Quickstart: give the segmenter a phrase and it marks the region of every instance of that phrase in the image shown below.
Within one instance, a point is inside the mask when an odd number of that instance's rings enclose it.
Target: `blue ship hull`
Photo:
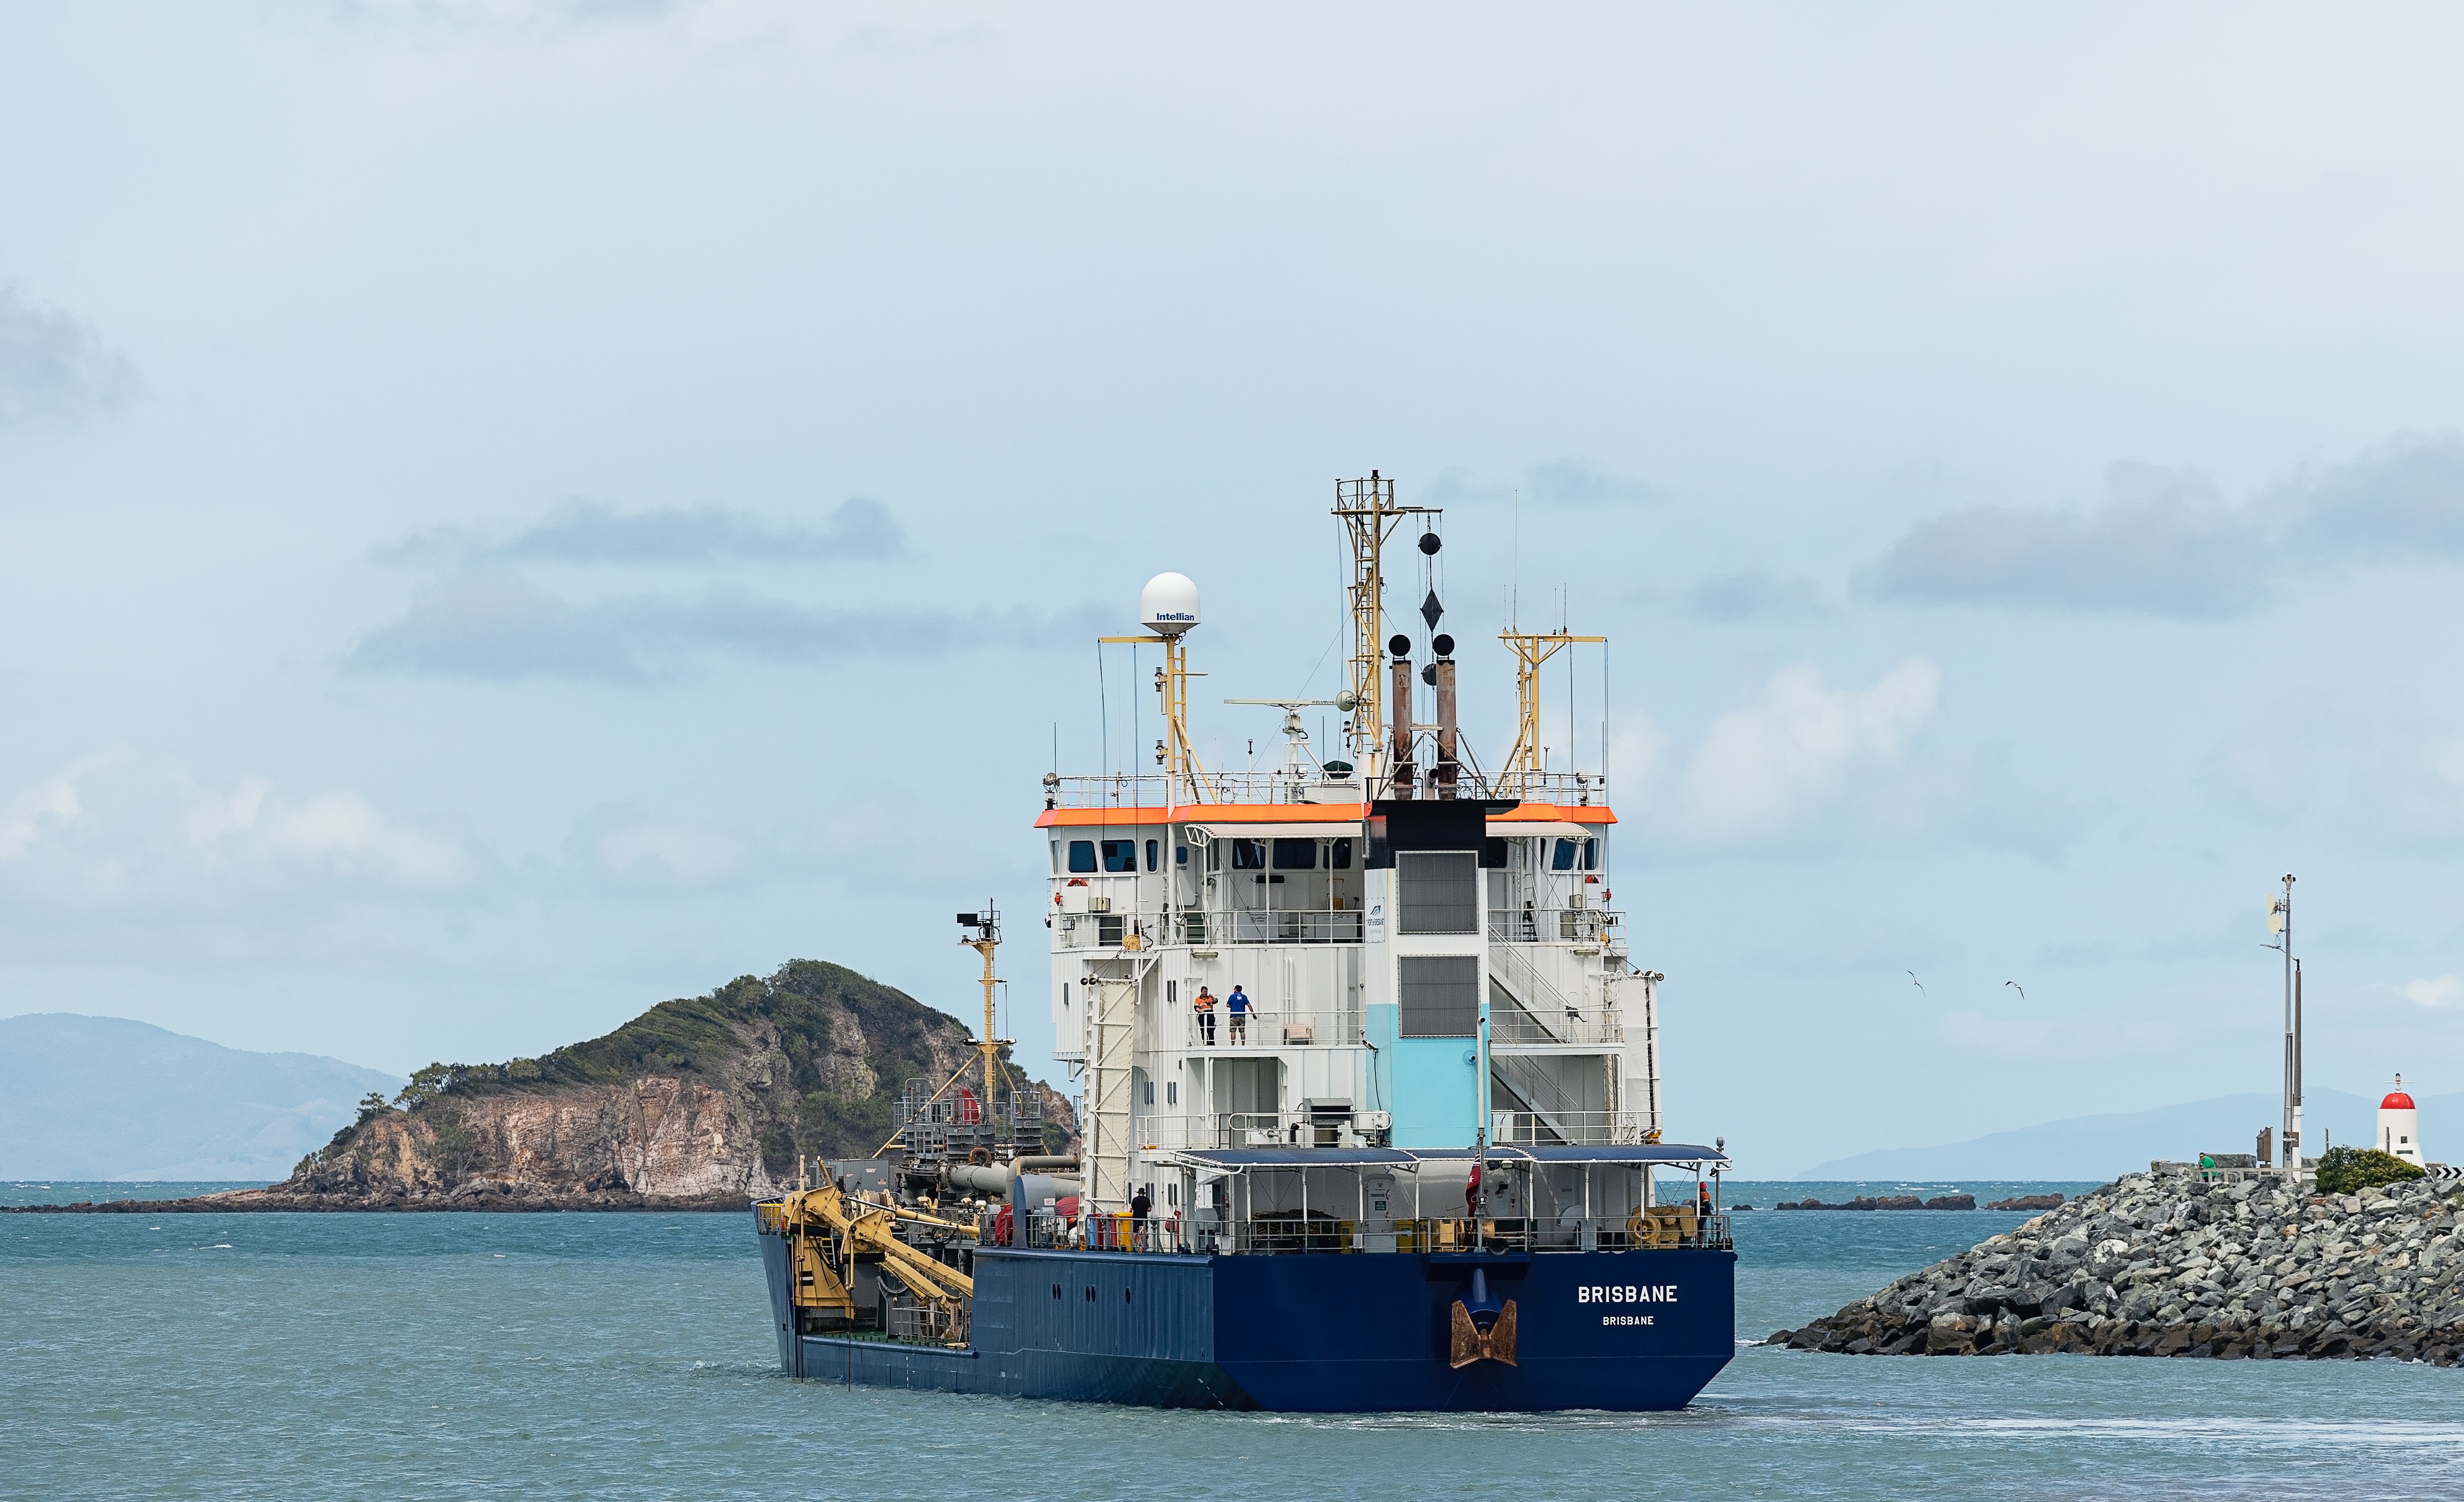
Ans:
[[[1667,1410],[1687,1404],[1734,1356],[1733,1251],[1705,1249],[1518,1253],[1464,1252],[1200,1256],[983,1248],[975,1257],[971,1344],[961,1349],[859,1336],[797,1334],[785,1241],[760,1234],[782,1366],[791,1377],[873,1386],[1118,1403],[1306,1412]],[[1477,1269],[1493,1301],[1516,1301],[1515,1364],[1489,1359],[1451,1367],[1449,1336],[1455,1302],[1471,1299]]]

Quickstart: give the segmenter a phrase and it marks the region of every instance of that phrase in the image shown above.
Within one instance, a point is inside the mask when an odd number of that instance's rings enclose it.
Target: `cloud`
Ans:
[[[620,884],[667,888],[690,888],[709,885],[739,872],[745,866],[746,850],[739,840],[685,823],[645,817],[628,808],[611,806],[595,810],[578,822],[567,846],[602,876]]]
[[[2274,487],[2259,504],[2286,519],[2290,542],[2301,552],[2370,561],[2433,555],[2464,558],[2464,439],[2406,436],[2347,463],[2300,471]]]
[[[1580,507],[1631,505],[1660,500],[1659,492],[1641,480],[1601,468],[1586,458],[1567,456],[1530,464],[1514,479],[1492,479],[1462,465],[1441,470],[1425,481],[1419,498],[1435,505],[1476,505],[1511,501],[1517,495],[1537,504]],[[1399,494],[1397,499],[1413,499]]]
[[[381,561],[465,563],[492,559],[589,563],[694,563],[729,559],[786,560],[889,559],[905,552],[905,533],[889,510],[878,501],[859,497],[840,502],[818,526],[769,519],[745,510],[716,506],[624,509],[599,501],[573,500],[510,536],[491,537],[478,528],[444,527],[420,532],[379,551]]]
[[[2417,979],[2399,988],[2399,994],[2426,1009],[2445,1009],[2464,1007],[2464,979],[2449,974],[2431,979]]]
[[[1991,1016],[1975,1011],[1954,1011],[1943,1017],[1943,1034],[1956,1047],[1999,1057],[2025,1058],[2038,1054],[2053,1036],[2051,1024],[2021,1019]]]
[[[0,809],[0,882],[22,903],[77,902],[104,906],[166,901],[216,905],[251,889],[438,891],[465,885],[488,864],[458,833],[387,814],[363,795],[341,787],[292,793],[264,778],[244,778],[227,787],[203,786],[178,769],[121,751],[83,758],[22,791]]]
[[[1757,620],[1802,620],[1830,613],[1830,606],[1814,581],[1800,577],[1782,577],[1766,569],[1713,577],[1699,581],[1687,596],[1692,613],[1710,619],[1734,622]]]
[[[2177,617],[2212,619],[2241,613],[2264,602],[2274,585],[2275,549],[2251,514],[2227,504],[2210,481],[2193,472],[2125,462],[2109,468],[2106,502],[2094,512],[1976,507],[1947,513],[1916,524],[1858,579],[1859,589],[1878,599],[1914,603],[2013,606],[2057,609],[2122,610]]]
[[[2221,619],[2255,610],[2320,565],[2464,559],[2464,438],[2405,436],[2345,463],[2297,470],[2244,505],[2231,505],[2203,475],[2134,462],[2111,466],[2105,501],[2094,511],[1981,506],[1948,512],[1918,522],[1857,579],[1860,592],[1886,601],[2132,612],[2187,619]]]
[[[13,285],[0,285],[0,429],[44,419],[76,420],[108,411],[129,401],[142,387],[135,367],[123,357],[106,347],[91,328],[64,312],[31,300]]]
[[[693,595],[633,595],[576,603],[552,593],[513,570],[483,564],[460,569],[417,591],[403,618],[366,633],[343,659],[348,670],[365,673],[446,675],[498,680],[547,676],[632,682],[674,675],[693,658],[719,653],[803,663],[847,656],[918,656],[960,649],[1035,647],[1082,640],[1099,633],[1104,616],[1092,608],[1050,617],[1021,609],[966,613],[803,605],[757,597],[737,589],[715,588]]]
[[[1806,664],[1773,674],[1760,703],[1718,717],[1690,759],[1679,793],[1675,816],[1680,832],[1700,843],[1728,843],[1774,834],[1835,792],[1854,764],[1893,761],[1935,711],[1940,686],[1940,669],[1929,660],[1913,657],[1862,691],[1828,688],[1818,669]]]

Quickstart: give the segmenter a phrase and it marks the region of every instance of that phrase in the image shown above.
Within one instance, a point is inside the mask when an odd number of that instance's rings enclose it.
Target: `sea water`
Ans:
[[[0,1216],[0,1495],[11,1498],[1190,1498],[2063,1497],[2453,1497],[2464,1484],[2464,1372],[2386,1362],[2233,1362],[2043,1356],[1944,1359],[1838,1358],[1749,1345],[1688,1411],[1661,1415],[1304,1416],[1142,1410],[851,1389],[780,1378],[750,1217],[731,1214],[104,1215]],[[1802,1323],[2024,1218],[2008,1212],[1756,1212],[1736,1216],[1741,1341]],[[1906,1192],[1878,1185],[1731,1185],[1736,1202]],[[0,1203],[101,1197],[94,1185],[0,1187]],[[115,1184],[121,1199],[162,1192]]]

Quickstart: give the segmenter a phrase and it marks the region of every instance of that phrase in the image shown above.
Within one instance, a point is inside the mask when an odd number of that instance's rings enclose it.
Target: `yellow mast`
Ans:
[[[1382,545],[1404,516],[1430,513],[1434,508],[1398,506],[1395,502],[1395,482],[1374,471],[1368,479],[1338,480],[1334,514],[1345,522],[1351,548],[1351,570],[1346,591],[1353,623],[1353,650],[1350,660],[1349,748],[1367,790],[1384,770],[1385,694],[1381,670],[1386,646],[1382,630]]]
[[[1496,784],[1499,794],[1524,798],[1530,780],[1540,772],[1540,669],[1559,651],[1575,643],[1605,644],[1606,636],[1571,634],[1566,632],[1528,633],[1507,630],[1499,637],[1517,657],[1518,736],[1497,777]]]

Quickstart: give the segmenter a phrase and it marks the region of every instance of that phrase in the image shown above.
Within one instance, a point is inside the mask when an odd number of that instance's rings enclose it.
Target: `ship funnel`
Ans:
[[[1161,635],[1177,637],[1199,624],[1199,595],[1197,585],[1186,576],[1177,572],[1165,572],[1155,576],[1147,583],[1141,594],[1140,620],[1145,627]]]

